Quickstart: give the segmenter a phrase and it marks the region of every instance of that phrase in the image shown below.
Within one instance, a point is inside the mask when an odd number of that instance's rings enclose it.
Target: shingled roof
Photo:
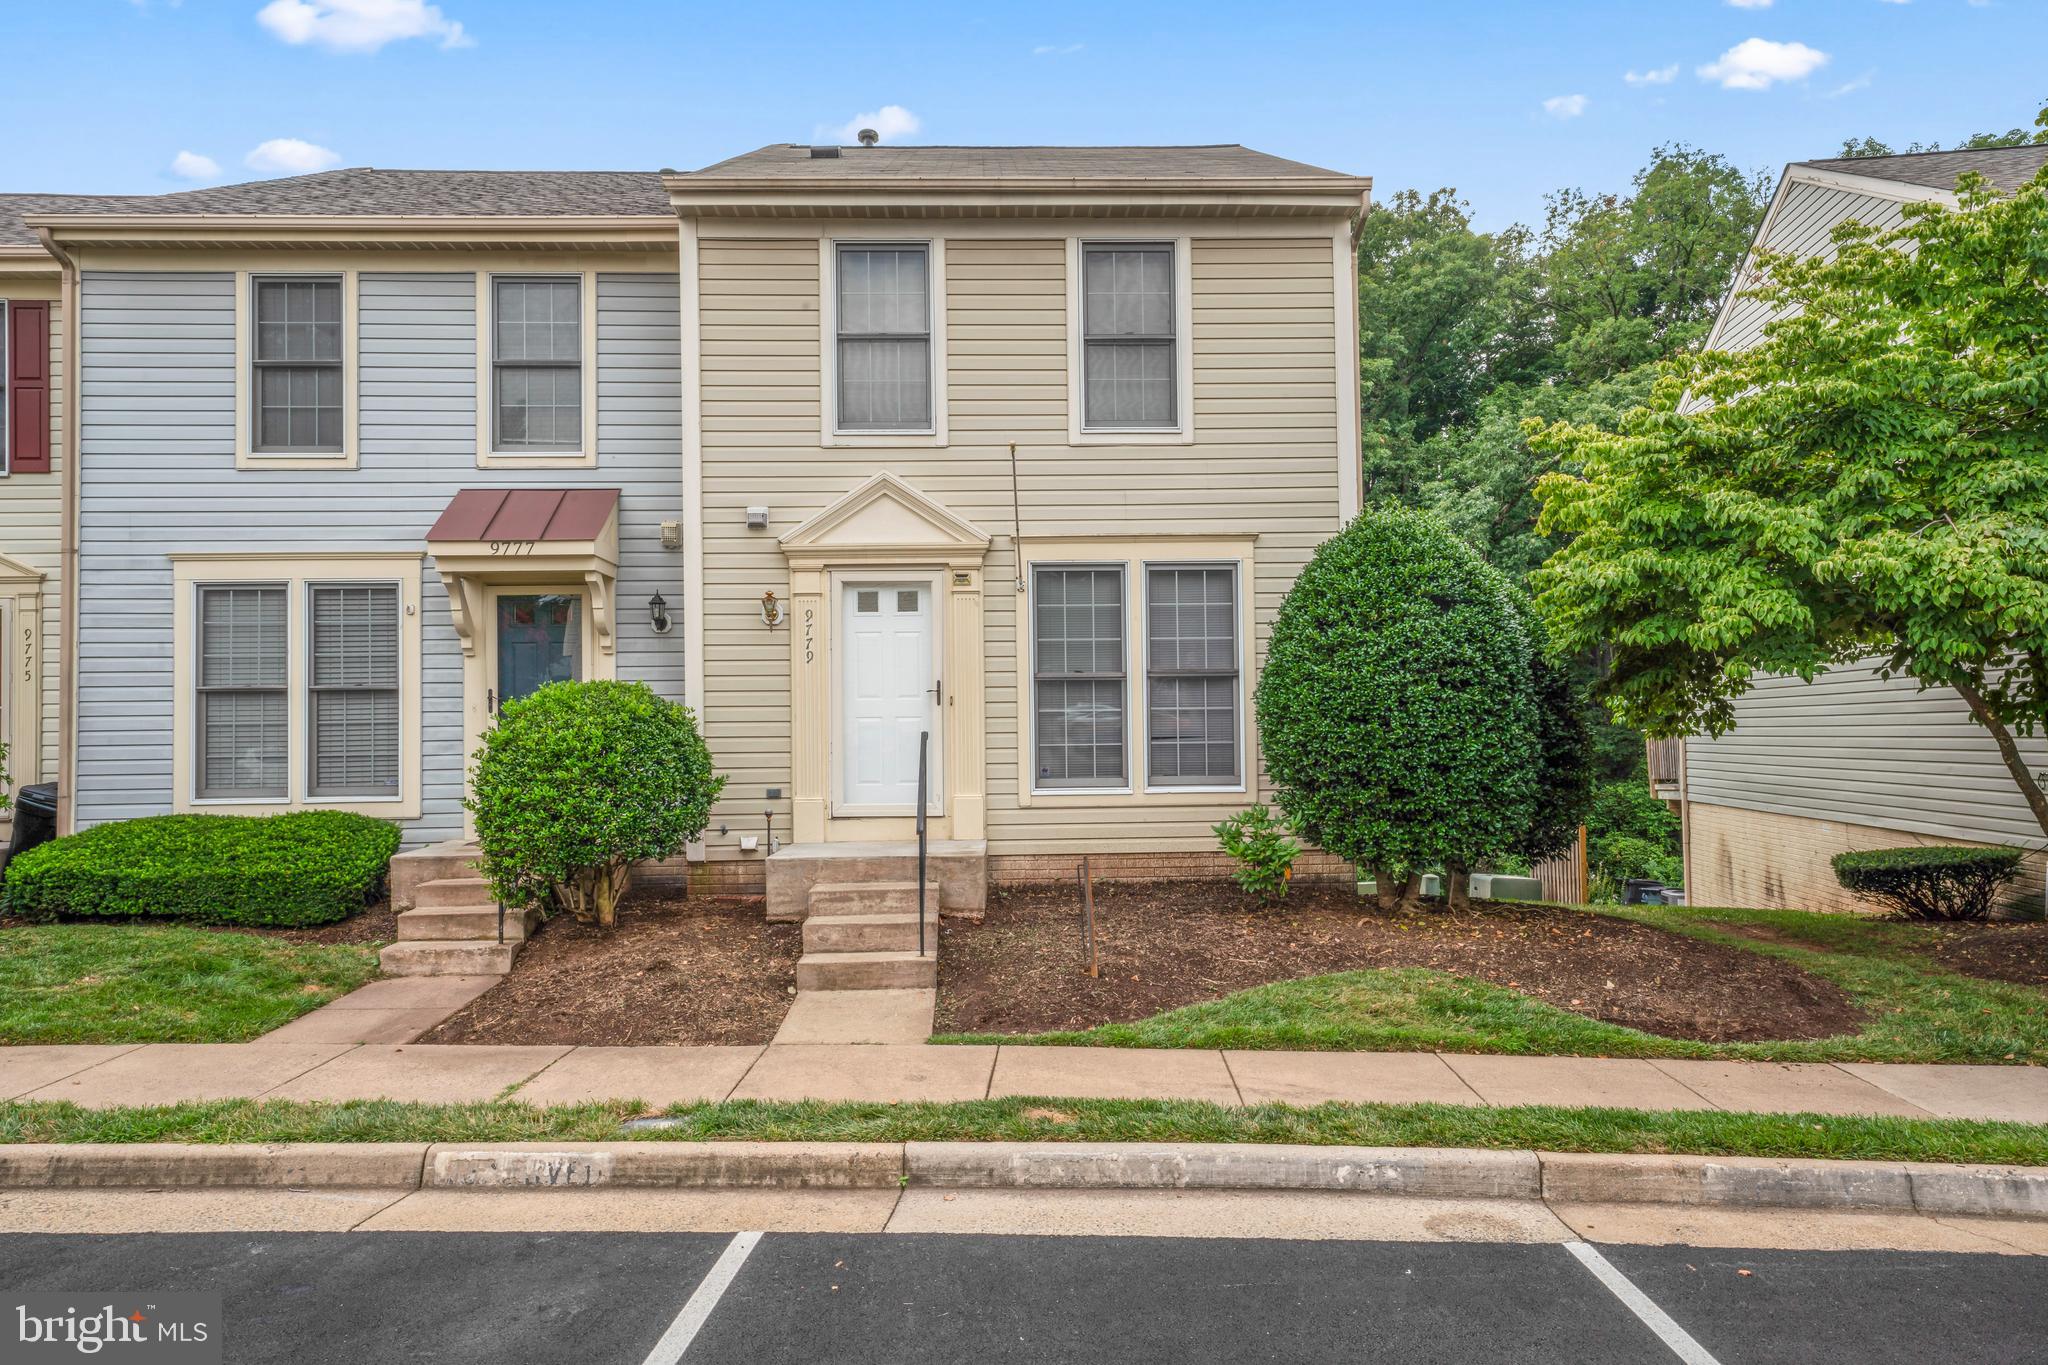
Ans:
[[[819,181],[994,180],[1062,180],[1069,181],[1153,179],[1177,183],[1202,180],[1273,179],[1329,180],[1354,178],[1341,173],[1270,155],[1240,145],[1059,147],[1055,146],[859,146],[835,148],[837,155],[816,155],[804,144],[772,144],[690,173],[682,179],[754,179],[789,182]]]
[[[2048,145],[1916,153],[1876,157],[1815,159],[1796,164],[1814,169],[1888,180],[1952,192],[1963,173],[1975,172],[1984,176],[1993,187],[2005,191],[2015,191],[2035,176],[2048,161]]]
[[[38,211],[55,212],[100,211],[96,206],[105,203],[117,204],[132,201],[133,197],[88,196],[49,194],[0,194],[0,248],[40,245],[39,239],[23,220],[25,215]]]
[[[427,217],[671,217],[672,209],[657,172],[564,172],[391,170],[362,167],[149,196],[83,201],[62,211],[129,215],[356,216]]]

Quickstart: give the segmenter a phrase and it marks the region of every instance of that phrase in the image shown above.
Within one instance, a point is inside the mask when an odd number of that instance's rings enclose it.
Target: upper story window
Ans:
[[[9,457],[10,453],[9,432],[11,425],[8,402],[11,368],[8,362],[8,330],[7,301],[0,298],[0,474],[6,474],[10,468]]]
[[[849,432],[930,432],[933,428],[932,314],[929,249],[922,245],[841,244],[837,249],[836,272],[837,429]]]
[[[1082,247],[1083,419],[1087,429],[1173,429],[1178,427],[1177,354],[1174,245],[1167,243],[1093,243]]]
[[[254,336],[250,353],[252,368],[254,452],[267,455],[338,454],[344,452],[344,359],[343,283],[341,278],[257,277],[252,280]]]
[[[493,279],[492,320],[493,450],[507,454],[581,452],[584,438],[583,389],[583,281],[578,277],[500,277]]]

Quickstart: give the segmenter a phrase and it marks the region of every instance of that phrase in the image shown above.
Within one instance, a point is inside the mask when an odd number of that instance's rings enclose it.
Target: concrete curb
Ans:
[[[1136,1143],[789,1143],[628,1141],[609,1143],[32,1144],[0,1145],[0,1191],[40,1189],[316,1188],[478,1190],[589,1188],[807,1190],[919,1187],[944,1189],[1329,1191],[1434,1198],[1761,1208],[2048,1218],[2048,1168],[1681,1156],[1589,1155],[1510,1150]]]

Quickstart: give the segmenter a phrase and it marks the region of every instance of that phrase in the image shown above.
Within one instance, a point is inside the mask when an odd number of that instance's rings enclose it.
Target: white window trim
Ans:
[[[597,273],[594,269],[477,271],[475,301],[477,358],[476,463],[478,468],[552,469],[597,466],[598,397],[597,374]],[[495,340],[493,321],[494,280],[501,279],[565,279],[574,277],[580,280],[582,436],[580,449],[573,451],[501,451],[495,449],[496,403],[494,376]]]
[[[234,347],[235,468],[259,470],[354,469],[359,467],[360,381],[358,302],[360,273],[354,266],[336,270],[297,270],[239,269],[235,272]],[[257,279],[287,279],[295,277],[342,281],[342,339],[343,440],[340,452],[311,452],[295,454],[256,451],[253,418],[254,287]]]
[[[394,820],[418,819],[421,814],[422,751],[420,594],[423,558],[416,553],[367,553],[301,556],[286,554],[173,555],[174,605],[173,807],[174,811],[256,815],[314,809],[347,811]],[[288,720],[287,795],[272,799],[229,798],[211,799],[197,797],[197,601],[200,588],[241,583],[280,583],[288,589]],[[400,787],[396,797],[313,798],[310,794],[310,586],[319,582],[396,582],[399,590]]]
[[[11,336],[8,331],[10,300],[0,297],[0,479],[12,474],[11,459],[12,396],[9,386],[12,367]]]
[[[1254,629],[1255,537],[1160,536],[1140,538],[1069,538],[1022,541],[1018,549],[1027,588],[1019,597],[1019,767],[1018,804],[1023,807],[1219,805],[1218,797],[1251,795],[1258,770],[1251,693],[1256,671]],[[1239,783],[1213,786],[1154,785],[1149,782],[1149,747],[1142,737],[1143,717],[1133,711],[1145,702],[1145,569],[1150,566],[1227,565],[1236,567],[1239,668],[1238,709]],[[1035,571],[1039,567],[1113,566],[1125,569],[1126,656],[1125,689],[1127,786],[1114,788],[1042,787],[1036,785],[1036,697]]]
[[[1192,239],[1188,235],[1118,233],[1071,236],[1066,239],[1067,275],[1068,442],[1073,445],[1187,445],[1195,442],[1193,341],[1192,332]],[[1168,244],[1173,253],[1176,426],[1170,427],[1100,427],[1085,425],[1085,334],[1083,274],[1083,252],[1087,246],[1119,244]]]
[[[828,448],[946,448],[949,443],[945,239],[878,231],[840,233],[820,236],[820,446]],[[866,429],[845,432],[838,429],[838,316],[837,266],[840,246],[919,246],[927,250],[928,294],[933,419],[931,426],[893,431]]]

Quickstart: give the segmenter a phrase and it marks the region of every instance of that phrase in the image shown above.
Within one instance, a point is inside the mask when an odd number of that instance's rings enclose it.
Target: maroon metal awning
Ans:
[[[598,539],[616,511],[621,491],[614,488],[578,489],[491,489],[461,489],[426,534],[428,543],[504,541],[558,542],[590,542]]]

